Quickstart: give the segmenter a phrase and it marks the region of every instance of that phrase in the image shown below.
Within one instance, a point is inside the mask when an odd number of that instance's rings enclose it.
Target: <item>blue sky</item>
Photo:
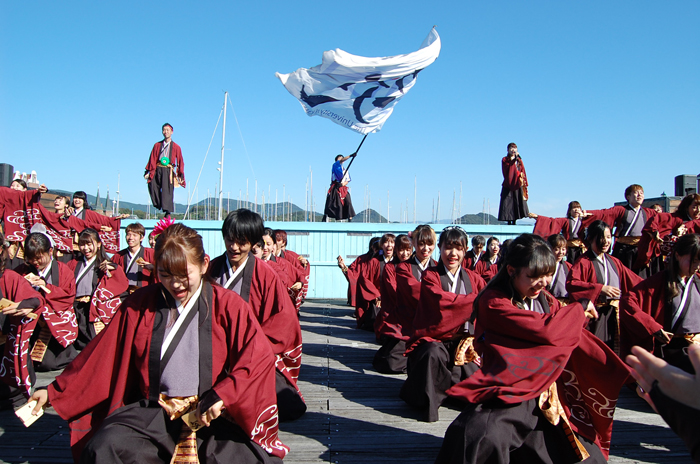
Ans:
[[[485,199],[490,199],[492,214],[497,211],[501,180],[500,161],[509,142],[517,142],[528,172],[532,212],[562,216],[569,200],[578,199],[585,208],[603,208],[623,199],[624,188],[631,183],[642,183],[649,197],[673,193],[673,176],[699,173],[697,140],[700,127],[700,31],[697,26],[700,5],[697,1],[543,2],[411,2],[350,4],[346,2],[13,2],[2,0],[0,20],[0,160],[22,171],[36,170],[40,180],[55,189],[96,191],[114,193],[120,172],[122,200],[148,203],[143,171],[152,145],[161,138],[160,127],[166,120],[174,126],[173,139],[182,146],[188,183],[193,188],[223,104],[223,90],[229,91],[242,139],[230,108],[228,113],[224,192],[236,199],[248,179],[251,199],[257,178],[259,191],[285,193],[303,207],[309,170],[313,168],[316,209],[322,210],[334,155],[352,153],[362,136],[321,118],[309,118],[274,75],[320,64],[323,50],[338,48],[362,56],[387,56],[415,51],[435,24],[443,42],[439,59],[425,70],[380,132],[369,135],[353,167],[353,198],[356,210],[364,209],[365,188],[371,191],[372,207],[387,215],[387,192],[394,221],[408,201],[409,219],[413,219],[413,185],[417,175],[419,221],[431,218],[433,200],[441,195],[440,219],[449,218],[453,194],[462,185],[462,214],[480,212]],[[220,123],[199,181],[199,199],[216,190],[221,144]],[[187,189],[178,189],[175,200],[186,204]]]

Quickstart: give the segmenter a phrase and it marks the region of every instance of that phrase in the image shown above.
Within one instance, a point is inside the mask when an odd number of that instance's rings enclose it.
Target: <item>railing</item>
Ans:
[[[266,227],[285,230],[288,235],[288,248],[307,258],[311,264],[308,298],[345,298],[347,293],[347,281],[337,266],[337,256],[342,256],[348,265],[358,256],[366,252],[370,238],[386,233],[403,234],[414,229],[416,224],[345,223],[276,222],[266,222]],[[183,222],[188,226],[194,228],[202,235],[205,251],[213,258],[224,252],[224,244],[221,233],[222,221],[200,221],[190,220]],[[470,238],[476,235],[481,235],[485,237],[496,236],[502,241],[514,238],[523,233],[531,233],[533,227],[529,225],[506,226],[502,225],[485,225],[463,224],[461,227],[466,231]],[[147,235],[156,224],[155,219],[138,221],[145,227]],[[135,221],[122,220],[121,243],[125,246],[124,230],[128,224]],[[447,224],[431,224],[438,235]],[[437,249],[434,256],[437,260],[438,254]],[[144,239],[145,247],[148,241]]]

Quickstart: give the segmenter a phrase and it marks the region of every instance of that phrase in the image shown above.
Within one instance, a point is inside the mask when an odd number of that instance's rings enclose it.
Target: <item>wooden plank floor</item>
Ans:
[[[446,428],[459,412],[446,407],[440,408],[440,421],[433,423],[419,422],[417,414],[397,397],[405,375],[393,376],[378,374],[372,370],[371,361],[377,347],[373,334],[355,329],[351,309],[337,301],[315,300],[304,304],[301,311],[301,320],[304,338],[304,355],[299,384],[308,405],[308,412],[295,422],[281,424],[281,440],[292,448],[285,463],[433,463]],[[624,388],[616,411],[610,463],[692,463],[683,444],[643,401]],[[30,428],[26,430],[10,411],[0,412],[0,462],[17,463],[71,463],[67,424],[51,410]],[[43,384],[50,382],[54,376],[42,374],[38,380]]]

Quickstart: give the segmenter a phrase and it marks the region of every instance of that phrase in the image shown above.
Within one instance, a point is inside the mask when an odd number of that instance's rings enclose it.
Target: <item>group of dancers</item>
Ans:
[[[700,404],[695,369],[700,367],[700,194],[686,195],[672,214],[643,206],[644,188],[635,184],[625,190],[626,205],[600,210],[584,210],[578,202],[571,201],[565,218],[551,218],[527,213],[538,220],[533,232],[502,243],[495,237],[472,237],[470,250],[466,231],[454,226],[445,228],[438,238],[430,225],[421,225],[406,235],[387,234],[371,239],[368,252],[347,266],[340,255],[337,262],[348,280],[348,301],[354,308],[358,328],[373,331],[381,345],[372,362],[377,371],[388,374],[408,374],[399,394],[407,404],[419,410],[426,421],[437,421],[439,408],[446,400],[464,410],[448,429],[436,463],[528,462],[606,462],[609,453],[613,413],[621,387],[636,387],[683,439],[697,463],[700,458],[700,435],[695,424]],[[437,263],[432,257],[436,245],[440,251]]]
[[[0,264],[0,329],[3,351],[0,392],[3,408],[20,407],[29,399],[38,401],[34,413],[50,406],[70,424],[72,449],[76,462],[198,462],[219,462],[235,455],[240,463],[279,462],[289,450],[278,438],[278,422],[299,419],[307,409],[297,383],[303,345],[297,311],[306,294],[310,265],[307,259],[286,248],[286,232],[266,228],[260,215],[244,208],[229,213],[221,229],[226,252],[210,259],[197,231],[169,218],[161,220],[148,237],[149,247],[144,246],[146,231],[139,222],[126,226],[127,247],[109,256],[100,230],[88,226],[79,209],[88,207],[82,193],[75,193],[66,210],[50,212],[38,203],[41,192],[0,188],[0,205],[6,225]],[[25,207],[24,219],[35,222],[22,242],[16,241],[16,206]],[[46,389],[36,389],[36,371],[64,370]],[[77,249],[59,253],[58,245],[65,241],[64,233]],[[66,198],[56,199],[57,210],[65,206]],[[8,251],[11,246],[19,249],[10,261]]]

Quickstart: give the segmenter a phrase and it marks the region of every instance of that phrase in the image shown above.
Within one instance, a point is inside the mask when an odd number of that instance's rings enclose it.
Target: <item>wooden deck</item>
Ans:
[[[398,393],[405,376],[393,376],[378,374],[372,370],[371,361],[377,347],[373,334],[355,329],[351,309],[336,300],[315,300],[305,303],[301,310],[301,320],[304,337],[304,355],[299,384],[308,405],[308,413],[295,422],[281,424],[281,440],[292,448],[285,463],[433,463],[441,444],[443,435],[450,422],[458,415],[458,411],[444,407],[440,409],[441,420],[433,424],[417,421],[417,414],[398,399]],[[624,388],[616,411],[610,463],[692,463],[684,445],[643,401]],[[0,412],[0,461],[11,463],[71,463],[67,424],[51,410],[30,428],[26,430],[10,411]],[[53,376],[40,375],[40,383],[47,384]]]

